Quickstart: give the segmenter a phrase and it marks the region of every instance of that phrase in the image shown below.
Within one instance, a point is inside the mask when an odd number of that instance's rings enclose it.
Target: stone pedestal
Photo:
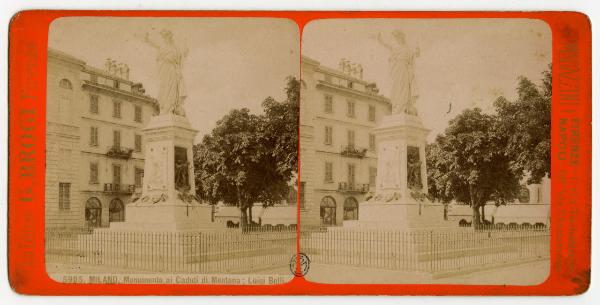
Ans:
[[[387,115],[374,131],[378,145],[378,168],[375,195],[368,201],[359,204],[359,214],[357,223],[347,225],[369,228],[383,227],[398,229],[422,229],[447,226],[443,218],[443,205],[430,202],[426,197],[428,188],[425,155],[426,138],[430,130],[426,129],[417,115],[403,114]]]
[[[143,131],[145,146],[145,162],[142,195],[134,201],[126,205],[125,216],[125,222],[110,224],[111,230],[144,231],[179,231],[200,230],[216,228],[216,226],[212,221],[212,206],[198,202],[195,197],[194,169],[193,164],[193,141],[197,131],[192,128],[186,117],[172,114],[153,116]]]

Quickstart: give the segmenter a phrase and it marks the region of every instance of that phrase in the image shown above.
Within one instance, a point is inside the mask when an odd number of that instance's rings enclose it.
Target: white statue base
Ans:
[[[167,204],[130,204],[126,206],[125,218],[125,222],[114,222],[110,223],[110,230],[117,231],[134,231],[157,232],[190,231],[196,231],[215,230],[222,227],[211,221],[212,215],[212,207],[205,204],[176,204],[171,203]]]
[[[127,231],[151,231],[155,232],[170,231],[188,231],[213,230],[221,227],[212,221],[212,207],[207,204],[200,204],[195,197],[195,190],[193,160],[193,141],[197,131],[192,128],[186,117],[172,114],[153,116],[143,131],[145,146],[145,159],[142,195],[134,201],[126,205],[124,222],[114,222],[110,224],[110,230]]]
[[[359,203],[359,213],[357,221],[345,221],[343,226],[367,228],[388,228],[404,230],[415,230],[451,226],[443,218],[443,205],[430,202],[426,197],[427,193],[427,176],[425,158],[425,152],[426,140],[429,130],[424,127],[419,117],[415,115],[403,114],[393,114],[383,118],[381,124],[373,131],[377,138],[378,148],[378,169],[375,195],[368,201]]]

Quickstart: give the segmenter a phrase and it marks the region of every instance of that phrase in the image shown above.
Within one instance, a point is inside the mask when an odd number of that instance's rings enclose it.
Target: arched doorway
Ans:
[[[123,203],[119,198],[115,198],[110,202],[109,209],[109,222],[123,222],[125,217],[125,211]]]
[[[101,202],[96,197],[92,197],[87,200],[85,207],[85,214],[86,226],[92,228],[101,226]]]
[[[358,204],[357,200],[353,197],[349,197],[345,199],[344,204],[344,220],[358,220]]]
[[[335,199],[329,196],[325,196],[321,201],[320,206],[320,213],[321,223],[324,225],[335,225],[336,223],[336,204]]]

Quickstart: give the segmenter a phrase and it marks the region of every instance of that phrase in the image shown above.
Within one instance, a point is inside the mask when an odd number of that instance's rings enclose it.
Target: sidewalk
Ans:
[[[542,283],[547,278],[550,268],[549,260],[543,260],[523,264],[501,267],[448,277],[432,279],[430,274],[379,269],[353,267],[351,266],[336,265],[314,264],[310,266],[310,270],[305,278],[311,282],[333,283],[358,284],[373,284],[377,283],[382,284],[454,284],[477,285],[536,285]]]

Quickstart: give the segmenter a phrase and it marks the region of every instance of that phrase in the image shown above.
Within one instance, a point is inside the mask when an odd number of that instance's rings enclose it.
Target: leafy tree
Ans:
[[[517,89],[518,97],[513,103],[501,96],[495,101],[495,105],[499,120],[499,132],[509,135],[505,151],[512,158],[511,167],[515,170],[524,171],[530,173],[527,183],[538,183],[546,175],[550,176],[550,161],[551,157],[550,148],[551,109],[552,87],[551,64],[548,69],[542,73],[542,83],[539,87],[525,77],[520,77]]]
[[[445,132],[437,137],[435,143],[428,146],[427,153],[429,192],[431,196],[443,202],[448,202],[453,199],[459,202],[470,204],[473,211],[473,224],[475,228],[479,228],[485,216],[484,206],[488,201],[493,200],[500,203],[512,200],[516,197],[519,189],[520,173],[512,169],[510,157],[503,152],[508,138],[497,129],[497,122],[494,116],[482,113],[479,108],[465,110],[450,122]]]
[[[252,222],[252,207],[255,202],[262,202],[264,206],[270,206],[286,198],[289,191],[288,183],[297,170],[297,153],[298,137],[297,133],[299,82],[294,78],[288,78],[286,87],[287,99],[281,103],[268,96],[263,103],[264,115],[252,115],[247,108],[233,110],[217,122],[217,126],[202,141],[194,147],[194,158],[196,173],[196,192],[202,198],[212,203],[221,202],[238,206],[241,212],[241,223],[243,227]]]
[[[269,147],[271,155],[274,159],[281,174],[287,177],[298,170],[298,134],[300,81],[293,77],[288,77],[285,90],[287,98],[284,102],[278,102],[270,96],[263,101],[264,114],[265,122],[263,131],[267,147]]]
[[[217,125],[210,134],[204,137],[202,143],[195,146],[195,154],[194,159],[196,171],[197,191],[200,196],[213,203],[221,200],[228,204],[235,204],[240,208],[242,216],[242,222],[245,226],[248,220],[247,213],[248,209],[258,197],[256,181],[256,165],[260,160],[260,137],[259,130],[261,122],[260,117],[250,114],[247,108],[239,110],[233,110],[216,123]]]

